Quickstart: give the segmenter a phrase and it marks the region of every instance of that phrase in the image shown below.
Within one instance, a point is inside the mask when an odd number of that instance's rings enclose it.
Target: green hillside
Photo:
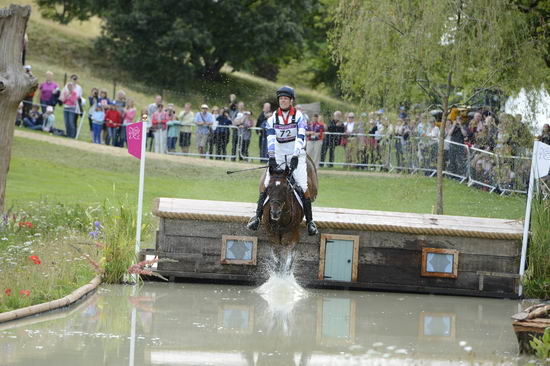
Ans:
[[[128,96],[136,101],[138,108],[148,105],[156,94],[162,94],[167,102],[175,104],[178,109],[186,102],[190,102],[195,106],[205,102],[214,105],[222,106],[228,104],[228,94],[234,93],[247,104],[249,109],[258,112],[265,101],[273,99],[276,84],[260,77],[241,72],[234,72],[227,66],[223,71],[225,81],[215,82],[197,80],[176,90],[164,90],[160,87],[147,85],[131,77],[123,70],[118,69],[106,63],[93,47],[93,39],[100,34],[100,19],[94,18],[85,22],[74,22],[66,26],[58,24],[42,17],[37,6],[32,2],[18,0],[14,1],[0,0],[0,8],[12,3],[30,4],[33,10],[28,27],[28,63],[33,66],[32,72],[42,81],[47,70],[54,72],[54,79],[61,84],[65,73],[69,74],[76,73],[80,76],[79,81],[86,95],[93,86],[107,90],[110,98],[116,81],[116,88],[125,90]],[[297,87],[298,102],[303,103],[319,101],[325,110],[352,109],[353,106],[339,99],[322,94],[306,88]]]

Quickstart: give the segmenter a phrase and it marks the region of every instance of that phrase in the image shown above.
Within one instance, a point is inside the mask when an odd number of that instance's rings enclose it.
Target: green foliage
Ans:
[[[95,4],[92,0],[66,1],[36,0],[36,4],[41,8],[41,12],[43,16],[65,25],[74,20],[78,20],[83,21],[89,19],[89,15],[93,12]]]
[[[506,91],[514,91],[522,87],[540,87],[541,83],[549,77],[542,57],[544,53],[540,44],[533,38],[531,25],[527,16],[516,8],[510,0],[428,0],[418,1],[402,0],[387,2],[368,0],[340,1],[336,18],[336,26],[331,35],[331,41],[340,70],[343,89],[349,94],[359,96],[366,105],[393,106],[413,98],[421,90],[431,99],[443,105],[456,87],[471,91],[475,88],[496,87]]]
[[[535,355],[542,360],[548,360],[550,357],[550,327],[547,327],[542,337],[538,337],[534,336],[532,340],[529,342],[531,347],[535,351]]]
[[[81,0],[40,0],[43,15],[59,20],[81,19],[98,14],[103,20],[103,34],[98,43],[97,52],[107,59],[111,58],[145,80],[167,86],[187,81],[195,74],[211,79],[218,78],[221,67],[228,62],[235,70],[247,65],[265,71],[282,63],[299,54],[304,42],[304,24],[314,6],[315,0],[301,0],[288,3],[266,0],[247,2],[236,0],[215,1],[191,0],[177,1],[171,0],[130,2],[123,0],[117,0],[106,3],[102,0],[89,0],[91,6],[67,6]],[[61,4],[63,12],[59,13]]]
[[[550,299],[550,199],[542,199],[542,194],[539,194],[533,201],[533,205],[531,219],[531,234],[527,253],[528,263],[524,281],[525,287],[525,296],[529,298]]]
[[[106,201],[101,207],[102,238],[105,244],[104,252],[103,281],[107,283],[122,283],[128,281],[128,269],[135,261],[135,239],[137,224],[137,213],[135,207],[127,203],[127,200],[119,200],[116,207],[111,206]],[[142,227],[142,232],[146,234],[151,226],[146,219]]]

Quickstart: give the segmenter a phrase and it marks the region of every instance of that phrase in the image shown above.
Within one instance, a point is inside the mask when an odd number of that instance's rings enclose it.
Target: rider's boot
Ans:
[[[308,233],[311,236],[317,235],[319,233],[317,227],[312,218],[312,210],[311,201],[310,199],[305,197],[305,195],[301,189],[298,190],[298,191],[302,200],[304,209],[304,214],[305,216]]]
[[[261,222],[261,220],[263,212],[264,202],[266,198],[267,194],[266,190],[265,192],[260,192],[260,195],[257,204],[256,214],[249,221],[247,225],[247,228],[251,230],[257,230]]]

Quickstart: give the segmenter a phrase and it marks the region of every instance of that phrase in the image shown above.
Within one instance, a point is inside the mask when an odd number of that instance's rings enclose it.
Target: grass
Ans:
[[[542,193],[538,193],[533,200],[532,216],[531,223],[531,234],[528,249],[528,266],[525,275],[525,296],[531,298],[550,299],[550,203],[549,199],[541,199]]]
[[[121,157],[85,151],[24,138],[15,138],[6,194],[7,206],[24,207],[27,203],[44,199],[56,199],[68,204],[96,204],[106,199],[114,200],[126,194],[131,199],[137,198],[137,184],[140,161],[131,157]],[[426,213],[431,213],[435,195],[435,179],[420,176],[370,175],[320,174],[320,190],[316,206]],[[146,167],[145,192],[144,196],[145,212],[150,212],[152,202],[155,197],[167,197],[256,202],[259,172],[225,175],[225,168],[202,166],[162,160],[148,160]],[[522,217],[524,206],[524,196],[503,197],[467,187],[446,179],[445,186],[445,213],[451,215],[473,216],[518,219]]]

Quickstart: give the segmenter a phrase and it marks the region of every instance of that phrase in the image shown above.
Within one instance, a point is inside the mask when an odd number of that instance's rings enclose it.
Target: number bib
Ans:
[[[297,135],[298,128],[296,123],[291,123],[286,125],[280,124],[276,124],[274,127],[276,134],[276,139],[278,143],[285,143],[294,141],[296,139]]]

